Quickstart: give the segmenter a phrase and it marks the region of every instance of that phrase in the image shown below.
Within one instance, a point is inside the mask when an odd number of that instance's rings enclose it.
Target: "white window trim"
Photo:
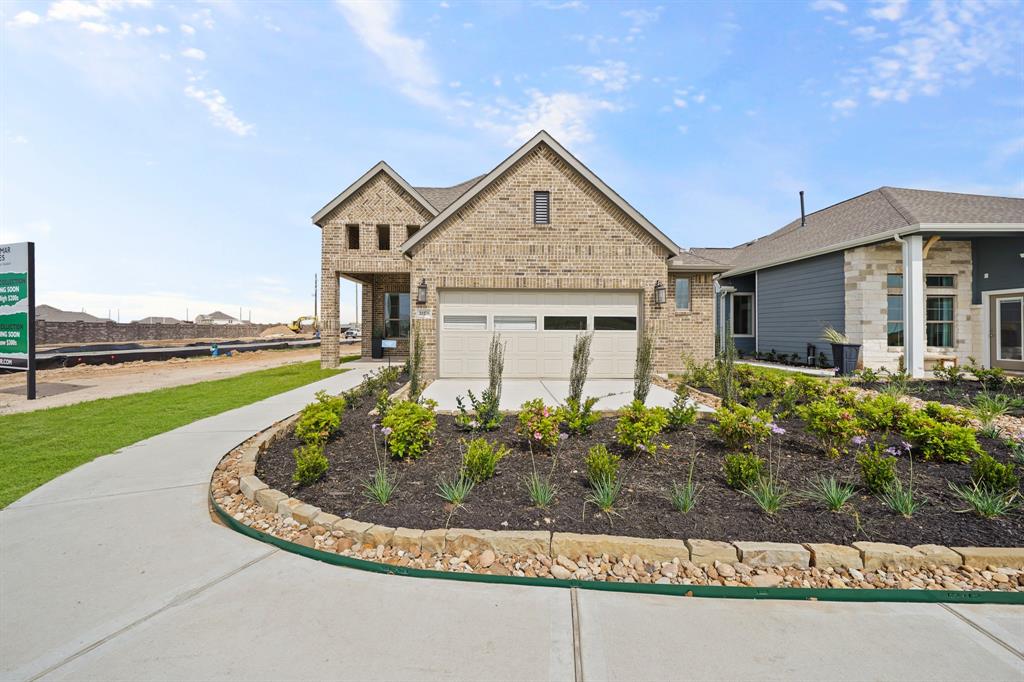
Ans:
[[[755,303],[754,292],[733,292],[731,295],[733,300],[730,301],[730,324],[733,338],[754,338],[756,335],[756,329],[754,333],[744,334],[739,334],[735,332],[735,298],[740,297],[747,297],[751,299],[750,303],[751,307],[750,314],[750,328],[755,330],[756,311],[754,307]]]
[[[924,324],[926,348],[930,348],[953,349],[957,348],[957,308],[958,306],[957,297],[953,292],[948,293],[944,292],[935,294],[926,294],[925,299],[925,307]],[[934,298],[947,298],[952,299],[952,319],[948,321],[928,320],[927,300]],[[951,325],[951,336],[952,345],[948,346],[927,346],[928,330],[929,325],[941,325]]]
[[[1002,313],[1000,305],[1003,302],[1018,301],[1022,307],[1022,316],[1024,316],[1024,293],[1020,296],[1014,297],[1005,297],[998,300],[995,306],[996,312],[995,324],[992,331],[994,336],[996,348],[996,361],[1001,361],[1014,362],[1019,360],[1014,358],[1002,358],[1002,352],[1003,348],[1002,343],[1002,338],[1000,332],[1000,328],[1002,320]]]

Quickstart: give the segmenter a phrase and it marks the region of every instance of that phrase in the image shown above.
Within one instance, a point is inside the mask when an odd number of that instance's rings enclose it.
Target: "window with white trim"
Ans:
[[[732,294],[732,333],[734,337],[754,336],[754,298],[752,293],[738,292]]]
[[[535,331],[537,328],[537,320],[536,316],[505,315],[494,315],[494,331]]]
[[[444,315],[443,320],[443,328],[446,330],[486,330],[487,326],[487,319],[486,315]]]
[[[926,301],[926,345],[929,346],[950,348],[955,346],[954,327],[954,296],[927,296]]]

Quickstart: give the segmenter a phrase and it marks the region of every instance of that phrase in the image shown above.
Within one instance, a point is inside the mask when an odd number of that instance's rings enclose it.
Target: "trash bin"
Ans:
[[[860,344],[831,344],[833,358],[833,362],[836,366],[839,375],[850,375],[856,370],[859,358]]]

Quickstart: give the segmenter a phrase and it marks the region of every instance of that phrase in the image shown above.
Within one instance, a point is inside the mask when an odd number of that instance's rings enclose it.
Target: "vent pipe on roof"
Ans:
[[[806,224],[805,208],[804,197],[804,190],[799,191],[800,200],[801,222],[801,226],[805,226]]]

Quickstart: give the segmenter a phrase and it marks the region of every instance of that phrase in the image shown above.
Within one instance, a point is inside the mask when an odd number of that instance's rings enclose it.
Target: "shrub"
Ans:
[[[990,368],[985,368],[978,365],[975,358],[969,356],[969,362],[966,366],[966,370],[977,378],[984,388],[989,389],[996,389],[1000,387],[1005,383],[1006,379],[1005,371],[1001,368],[996,367]]]
[[[479,401],[472,390],[467,390],[468,397],[471,404],[471,411],[467,410],[460,395],[456,397],[458,413],[455,417],[456,425],[463,429],[488,431],[498,428],[503,420],[503,416],[499,408],[500,396],[488,388],[483,391]]]
[[[946,382],[953,386],[957,386],[961,384],[966,373],[964,369],[956,364],[944,367],[940,367],[933,370],[934,376],[938,379]]]
[[[1002,492],[1017,491],[1020,482],[1013,463],[1001,464],[989,454],[982,452],[972,463],[971,468],[972,472],[971,479],[974,484],[996,492]]]
[[[696,405],[685,396],[678,393],[674,399],[672,407],[665,411],[667,419],[667,428],[674,431],[679,430],[696,422],[697,418],[697,410]]]
[[[657,438],[667,424],[668,418],[664,409],[660,408],[648,408],[640,401],[634,400],[631,404],[622,410],[615,429],[616,439],[618,443],[634,452],[649,452],[656,455],[658,448],[669,448]]]
[[[475,483],[479,483],[494,476],[498,462],[509,453],[509,449],[503,445],[489,442],[483,438],[476,438],[465,444],[465,451],[463,455],[463,470],[468,477],[472,479]]]
[[[293,477],[293,481],[300,486],[305,486],[313,483],[320,479],[327,471],[329,463],[323,451],[323,443],[319,441],[312,441],[292,451],[296,462],[296,467]]]
[[[869,367],[865,367],[854,372],[852,378],[855,383],[868,385],[880,383],[882,379],[881,373]]]
[[[421,329],[419,324],[412,322],[411,347],[411,351],[409,359],[409,399],[415,401],[419,402],[423,389],[422,367],[423,365],[423,345]]]
[[[1012,460],[1016,462],[1019,465],[1024,466],[1024,437],[1017,440],[1007,440],[1006,445],[1010,450]]]
[[[925,404],[923,411],[926,415],[937,421],[950,423],[962,426],[970,426],[971,422],[968,414],[954,407],[931,401]]]
[[[434,412],[435,402],[427,400],[423,404],[401,399],[393,404],[382,421],[383,430],[390,429],[386,435],[392,456],[400,459],[420,457],[432,443],[436,425],[436,417]]]
[[[387,390],[383,390],[378,393],[375,406],[379,416],[381,418],[385,417],[387,413],[394,401]]]
[[[765,461],[754,453],[736,453],[725,455],[723,469],[727,484],[734,489],[742,490],[754,484],[761,476]]]
[[[851,409],[840,405],[836,398],[831,396],[802,406],[797,410],[798,415],[804,420],[807,431],[816,437],[825,453],[830,457],[836,458],[848,452],[851,441],[862,434],[863,430]]]
[[[922,411],[911,413],[904,418],[901,427],[903,434],[921,454],[924,460],[937,460],[968,463],[972,456],[982,452],[972,429],[954,424],[937,422]]]
[[[586,475],[592,486],[603,480],[617,481],[620,464],[620,457],[609,452],[605,446],[600,444],[591,447],[585,457]]]
[[[559,411],[544,405],[543,400],[538,398],[522,404],[518,418],[517,433],[527,440],[533,446],[537,446],[551,450],[559,443]]]
[[[296,423],[295,432],[296,437],[305,444],[318,443],[323,444],[339,428],[341,421],[341,416],[345,409],[345,398],[329,396],[325,391],[320,391],[315,394],[316,400],[303,408]]]
[[[768,439],[771,433],[770,425],[772,421],[771,414],[766,411],[761,411],[739,404],[735,404],[731,408],[723,406],[718,409],[716,416],[717,421],[710,426],[711,431],[723,440],[727,448],[738,450],[751,450],[759,443]]]
[[[973,411],[981,423],[982,430],[990,436],[994,433],[998,437],[998,429],[995,424],[996,418],[1003,416],[1011,409],[1011,401],[1008,395],[997,394],[990,394],[986,391],[975,396],[973,403]]]
[[[565,422],[567,430],[574,434],[579,435],[589,432],[593,425],[600,419],[600,415],[594,412],[593,408],[599,398],[592,397],[586,398],[581,401],[569,396],[566,401],[566,406],[561,409],[560,417]]]
[[[861,399],[856,406],[856,414],[860,422],[865,428],[876,431],[886,431],[896,428],[901,417],[910,411],[911,407],[894,396],[882,394],[873,397]]]
[[[698,363],[691,357],[684,357],[684,368],[680,380],[681,385],[688,385],[700,389],[710,389],[714,387],[716,383],[714,366],[710,363]]]
[[[735,364],[736,350],[731,331],[727,326],[726,334],[720,351],[715,362],[715,374],[716,386],[723,405],[730,406],[738,399],[739,387]]]
[[[637,348],[634,377],[634,401],[645,402],[649,393],[653,374],[653,338],[651,334],[644,333]]]
[[[896,478],[896,458],[892,456],[883,456],[881,443],[872,448],[869,448],[855,458],[857,462],[865,488],[874,493],[882,493]]]
[[[799,374],[792,378],[791,384],[797,391],[799,400],[803,402],[814,400],[821,396],[826,386],[826,382],[822,380],[806,375]]]
[[[592,334],[581,334],[577,336],[574,343],[573,356],[569,378],[569,390],[567,402],[574,401],[578,404],[582,404],[584,387],[591,360],[591,344],[593,338]]]

